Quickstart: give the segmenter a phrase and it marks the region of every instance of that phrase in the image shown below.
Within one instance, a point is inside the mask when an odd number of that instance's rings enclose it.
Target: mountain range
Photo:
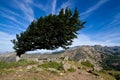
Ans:
[[[91,63],[95,65],[95,69],[97,69],[98,70],[103,68],[108,69],[112,68],[118,70],[120,70],[120,47],[118,46],[110,47],[98,45],[91,46],[87,45],[85,46],[79,46],[75,47],[65,50],[60,51],[58,52],[54,52],[50,54],[24,54],[20,57],[23,59],[27,59],[38,60],[56,60],[62,58],[67,58],[71,60],[73,60],[77,62],[87,61],[87,60],[91,62]],[[15,57],[16,53],[14,51],[13,53],[1,54],[0,56],[0,60],[3,61],[9,62],[17,60],[16,59]]]

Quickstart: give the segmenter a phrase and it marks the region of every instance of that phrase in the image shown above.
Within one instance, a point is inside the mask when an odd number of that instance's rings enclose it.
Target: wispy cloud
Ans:
[[[30,22],[34,20],[34,12],[31,6],[29,5],[33,2],[28,0],[23,0],[24,2],[16,0],[15,0],[16,4],[16,6],[17,4],[19,8],[24,14],[24,15],[29,22],[30,20]]]
[[[55,12],[57,0],[53,0],[52,5],[52,14],[55,14]]]
[[[71,0],[67,0],[65,3],[64,1],[62,5],[61,3],[61,6],[56,10],[56,14],[59,14],[57,13],[61,10],[60,9],[64,8],[65,9],[67,7],[71,7],[72,5],[72,4]]]
[[[10,40],[14,39],[15,37],[15,35],[13,35],[0,31],[0,37],[1,35],[0,40],[0,45],[2,45],[0,48],[0,52],[14,51],[12,47],[13,47],[13,45]]]
[[[40,3],[36,3],[36,2],[31,3],[32,5],[33,6],[38,8],[43,11],[47,14],[51,14],[49,13],[55,14],[56,12],[56,8],[57,0],[51,0],[53,1],[49,0],[51,1],[48,0],[44,5]]]
[[[85,12],[81,13],[81,17],[82,15],[84,20],[86,18],[91,14],[101,6],[107,2],[108,1],[110,0],[99,0],[99,2],[86,10]]]
[[[110,39],[106,40],[108,39],[102,40],[97,40],[91,39],[91,37],[87,35],[83,34],[79,34],[78,37],[79,38],[74,39],[72,46],[73,47],[74,46],[87,45],[96,45],[109,46],[120,46],[120,43],[116,43],[112,42]],[[98,38],[100,37],[95,37]]]
[[[113,16],[112,20],[107,23],[106,23],[102,26],[101,27],[98,31],[99,33],[95,36],[98,37],[99,37],[103,40],[107,40],[111,42],[117,43],[118,44],[115,44],[120,46],[120,44],[118,42],[120,41],[120,34],[119,33],[120,29],[119,31],[120,25],[120,13],[118,13],[114,16]],[[102,37],[101,38],[101,36],[102,36]]]
[[[62,4],[61,5],[57,10],[56,8],[57,4],[57,0],[54,0],[46,2],[46,4],[42,5],[44,4],[38,3],[34,3],[36,2],[31,3],[32,5],[33,6],[39,8],[39,9],[44,11],[46,14],[51,14],[49,13],[56,14],[61,10],[59,9],[64,8],[68,7],[66,6],[71,7],[72,3],[71,0],[68,0]]]
[[[23,29],[19,27],[13,25],[13,26],[5,24],[0,23],[1,28],[2,27],[5,27],[13,29],[20,31],[23,31]],[[6,29],[7,28],[5,28],[5,29]]]
[[[47,12],[47,8],[48,6],[47,5],[43,5],[40,3],[34,3],[36,2],[32,3],[33,6],[39,8],[39,9],[44,11]]]
[[[110,40],[101,41],[97,40],[93,40],[87,35],[83,34],[79,34],[78,36],[79,37],[75,39],[74,38],[73,43],[70,47],[78,46],[85,45],[95,45],[110,46],[120,46],[120,43],[115,43]],[[0,50],[3,52],[10,51],[14,51],[12,47],[13,47],[13,44],[9,41],[15,38],[15,35],[13,35],[3,32],[0,31],[1,38],[0,39],[0,43],[2,46],[1,48],[0,46]],[[47,52],[54,52],[51,50],[35,50],[37,51],[34,51],[31,53],[36,52],[34,53],[40,52],[44,52],[42,53]],[[58,49],[56,50],[63,50],[60,48]]]
[[[9,15],[6,14],[0,11],[0,16],[8,19],[14,22],[15,22],[15,24],[19,25],[20,28],[20,26],[24,27],[24,24],[19,20],[17,20],[15,16]]]
[[[120,27],[120,13],[116,14],[113,18],[113,20],[106,26],[110,28],[112,27],[116,27],[116,29],[119,25]]]
[[[7,13],[10,15],[17,17],[23,20],[26,20],[26,18],[15,12],[7,8],[2,7],[1,9],[0,7],[0,11],[4,13],[4,14]]]
[[[112,39],[112,38],[119,37],[120,36],[119,32],[120,24],[120,13],[118,13],[110,19],[113,19],[107,23],[105,21],[104,24],[99,27],[101,27],[98,31],[98,35],[96,36],[102,36],[102,38],[108,38],[108,37]]]
[[[71,0],[67,0],[67,2],[64,2],[60,7],[60,9],[63,8],[69,7],[73,4],[69,1]]]

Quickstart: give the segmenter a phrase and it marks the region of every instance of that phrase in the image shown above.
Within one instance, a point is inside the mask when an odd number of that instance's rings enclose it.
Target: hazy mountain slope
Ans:
[[[26,54],[22,55],[22,57],[20,58],[25,59],[40,60],[56,60],[62,58],[68,57],[70,59],[75,61],[80,62],[88,60],[95,65],[95,69],[101,69],[101,67],[105,67],[110,66],[113,68],[116,68],[117,67],[119,71],[120,61],[120,47],[116,46],[115,47],[111,47],[96,45],[94,46],[79,46],[72,48],[71,48],[67,50],[58,52],[54,52],[53,54]],[[15,61],[15,53],[8,53],[10,54],[6,54],[0,55],[0,60],[8,62]],[[108,64],[109,63],[111,64]]]

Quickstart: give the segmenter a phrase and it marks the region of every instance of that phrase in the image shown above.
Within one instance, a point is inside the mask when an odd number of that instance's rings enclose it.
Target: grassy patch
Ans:
[[[17,62],[12,62],[8,63],[4,62],[0,62],[0,69],[3,69],[8,68],[6,69],[10,68],[13,68],[21,66],[24,66],[36,64],[39,62],[28,60],[21,60]]]
[[[115,78],[107,73],[108,72],[98,72],[98,74],[104,78],[106,80],[115,80]]]
[[[96,76],[100,76],[104,78],[106,80],[115,80],[115,78],[109,74],[108,73],[107,71],[103,70],[99,71],[90,71],[88,72]]]
[[[77,70],[71,67],[71,68],[67,70],[70,72],[75,72]]]
[[[40,80],[36,77],[34,77],[34,80]]]
[[[4,75],[14,72],[14,70],[12,70],[0,69],[0,75],[3,75],[6,74]]]
[[[38,67],[45,68],[53,68],[58,70],[62,70],[63,68],[61,63],[53,62],[45,62],[45,63],[38,66]]]
[[[109,71],[108,73],[114,77],[117,79],[115,80],[119,80],[120,78],[120,71]]]
[[[89,67],[94,68],[94,66],[91,62],[90,64],[90,61],[84,61],[86,62],[81,62],[82,65]]]

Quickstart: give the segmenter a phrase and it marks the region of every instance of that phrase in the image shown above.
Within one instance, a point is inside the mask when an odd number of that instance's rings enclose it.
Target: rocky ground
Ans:
[[[120,80],[120,67],[119,69],[120,63],[120,47],[104,47],[97,45],[95,46],[84,46],[71,48],[65,51],[60,52],[51,54],[25,54],[21,56],[21,60],[17,62],[16,61],[16,53],[0,54],[0,80]],[[108,68],[108,70],[105,70],[103,66],[105,65],[106,67],[106,62],[110,63],[111,60],[115,65],[108,64],[112,66],[112,67]],[[114,67],[114,69],[112,69],[110,68]],[[116,71],[117,69],[119,71]],[[115,68],[116,70],[114,70]]]
[[[106,73],[102,73],[99,71],[100,72],[94,71],[93,72],[93,67],[92,66],[88,66],[80,63],[77,63],[73,61],[65,60],[60,60],[63,62],[46,62],[46,61],[42,63],[41,62],[25,60],[21,60],[21,61],[9,63],[0,63],[0,64],[4,66],[0,66],[0,80],[115,80],[115,78],[110,75]],[[91,70],[92,72],[90,72]],[[59,65],[60,64],[62,65]]]

